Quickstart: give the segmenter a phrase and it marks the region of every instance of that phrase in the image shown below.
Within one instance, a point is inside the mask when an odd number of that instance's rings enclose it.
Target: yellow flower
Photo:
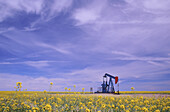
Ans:
[[[16,84],[17,86],[21,86],[22,83],[21,82],[17,82]]]
[[[62,101],[62,99],[61,98],[57,98],[58,103]]]
[[[53,82],[50,82],[50,85],[53,85]]]
[[[122,109],[125,109],[125,106],[124,105],[120,105],[121,110]]]
[[[92,102],[88,102],[89,107],[91,104],[92,106]]]
[[[111,97],[111,101],[114,101],[116,99],[113,97]]]
[[[39,110],[38,107],[33,107],[32,110]]]
[[[101,95],[97,97],[100,99],[103,97]]]
[[[47,93],[46,89],[45,91],[44,89],[44,93]]]
[[[106,105],[104,104],[102,104],[102,108],[105,108]]]
[[[27,109],[30,109],[30,107],[31,106],[27,105]]]
[[[148,109],[145,107],[144,107],[141,109],[145,112],[148,112]]]
[[[91,112],[89,111],[91,110],[86,108],[86,112]]]
[[[147,100],[145,100],[144,103],[147,104],[150,102]]]
[[[51,106],[52,105],[48,104],[44,107],[45,110],[50,111],[52,110]]]
[[[112,104],[112,108],[115,108],[115,106],[116,105]]]
[[[132,87],[131,86],[131,90],[134,90],[136,88]]]
[[[158,109],[156,110],[154,111],[156,112],[160,112],[160,110]]]

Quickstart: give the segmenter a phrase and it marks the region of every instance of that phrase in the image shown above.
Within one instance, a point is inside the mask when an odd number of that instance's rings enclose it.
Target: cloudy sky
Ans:
[[[170,0],[49,0],[0,0],[0,86],[0,90],[13,90],[17,81],[22,82],[23,89],[34,90],[48,90],[50,81],[54,83],[52,90],[55,91],[64,91],[64,87],[73,88],[73,85],[77,85],[76,90],[80,90],[84,87],[87,92],[91,86],[96,90],[96,88],[101,86],[102,81],[102,77],[106,72],[119,77],[120,85],[120,90],[129,90],[133,86],[137,90],[170,90],[170,6]]]

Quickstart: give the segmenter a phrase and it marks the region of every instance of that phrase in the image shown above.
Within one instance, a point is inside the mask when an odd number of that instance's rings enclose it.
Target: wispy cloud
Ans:
[[[3,65],[10,64],[25,64],[33,67],[38,68],[48,67],[49,65],[49,63],[55,62],[57,61],[50,61],[44,60],[42,61],[30,61],[16,62],[0,62],[0,64],[5,64]]]
[[[170,2],[169,0],[160,2],[159,0],[149,0],[151,1],[143,0],[124,0],[128,3],[132,6],[133,6],[134,10],[136,8],[140,8],[142,10],[155,13],[167,13],[164,11],[166,11],[170,10],[169,6]]]
[[[49,86],[50,82],[54,82],[54,84],[52,90],[64,90],[64,86],[59,84],[64,83],[65,79],[63,78],[53,78],[39,77],[35,77],[23,75],[13,74],[0,73],[0,83],[4,85],[7,85],[5,86],[1,86],[0,89],[3,90],[14,90],[14,88],[16,84],[16,82],[22,82],[23,89],[28,89],[29,91],[32,90],[37,91],[37,90],[41,91],[46,90],[48,91],[49,90]]]
[[[36,45],[43,47],[52,49],[58,52],[65,54],[70,54],[71,52],[66,50],[59,47],[48,44],[42,43],[36,43]]]
[[[116,59],[125,60],[133,60],[146,61],[170,61],[170,58],[154,57],[126,57],[124,58],[118,58]]]
[[[133,57],[134,57],[134,56],[128,53],[120,51],[112,51],[113,54],[126,56]]]
[[[93,0],[90,5],[86,5],[85,7],[75,10],[74,15],[73,13],[73,18],[77,20],[77,24],[75,25],[89,24],[98,25],[98,27],[101,27],[101,25],[110,24],[108,25],[121,24],[165,24],[170,23],[169,18],[170,20],[170,17],[168,11],[170,10],[168,6],[169,6],[170,2],[168,1],[161,2],[158,0],[153,0],[149,1],[145,0],[136,0],[138,1],[131,0],[127,0],[123,1],[126,3],[123,3],[120,1],[115,4],[114,1],[111,6],[110,3],[110,2],[106,0],[99,2],[95,0]]]
[[[0,14],[1,14],[0,18],[0,22],[5,22],[3,21],[9,18],[13,18],[17,17],[17,13],[23,13],[23,12],[29,15],[30,14],[34,14],[40,17],[38,17],[38,18],[33,21],[30,21],[29,25],[25,26],[22,30],[28,31],[32,31],[36,29],[37,29],[36,24],[40,24],[46,22],[47,22],[52,19],[56,17],[60,12],[65,12],[69,11],[69,9],[72,5],[73,0],[61,0],[63,1],[57,0],[48,1],[44,0],[35,0],[37,1],[31,0],[30,1],[24,0],[16,0],[10,1],[12,0],[8,0],[4,1],[0,1]],[[28,20],[27,22],[29,22]],[[14,25],[13,27],[15,27]]]
[[[40,28],[30,27],[25,27],[23,31],[34,31],[39,29]]]
[[[2,7],[1,8],[0,14],[1,12],[2,14],[2,15],[0,19],[0,21],[2,21],[8,17],[14,16],[15,12],[20,11],[26,11],[28,13],[38,13],[36,14],[40,13],[41,10],[43,5],[43,0],[38,0],[34,1],[30,0],[32,1],[20,0],[15,0],[13,1],[8,0],[4,1],[0,1],[1,6],[4,6]]]
[[[166,62],[170,61],[170,57],[142,57],[133,55],[125,52],[117,51],[112,51],[113,54],[118,55],[120,56],[118,57],[113,58],[114,60],[118,60],[133,61],[145,61],[149,63],[157,66],[161,66],[166,65],[165,61]]]
[[[88,7],[79,8],[81,9],[76,9],[73,15],[73,18],[77,20],[78,21],[77,25],[89,24],[94,22],[100,18],[101,18],[101,14],[100,14],[103,9],[104,7],[105,9],[106,4],[106,0],[104,0],[101,2],[102,1],[98,2],[97,0],[93,0],[91,4],[89,5],[86,6]],[[94,7],[95,4],[99,4],[97,5]]]

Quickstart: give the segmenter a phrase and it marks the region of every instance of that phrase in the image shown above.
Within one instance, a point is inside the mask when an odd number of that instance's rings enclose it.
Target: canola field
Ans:
[[[84,94],[86,93],[80,94],[81,93],[77,94],[76,93],[70,94],[48,94],[46,91],[42,92],[30,92],[16,91],[11,92],[10,91],[6,92],[0,92],[0,112],[170,112],[170,98],[169,96],[159,97],[154,97],[154,95],[151,97],[147,97],[136,95],[126,96],[110,95],[106,96],[89,94]]]

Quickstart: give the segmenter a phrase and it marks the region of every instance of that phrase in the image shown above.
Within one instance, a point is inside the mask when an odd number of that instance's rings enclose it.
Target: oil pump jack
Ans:
[[[115,79],[115,84],[117,84],[118,82],[118,76],[115,76],[115,77],[107,73],[105,73],[105,75],[103,77],[103,84],[101,84],[102,88],[102,93],[115,93],[115,91],[113,81],[112,79]],[[107,79],[109,76],[109,82],[108,84]],[[119,93],[119,84],[118,85],[118,95]]]

